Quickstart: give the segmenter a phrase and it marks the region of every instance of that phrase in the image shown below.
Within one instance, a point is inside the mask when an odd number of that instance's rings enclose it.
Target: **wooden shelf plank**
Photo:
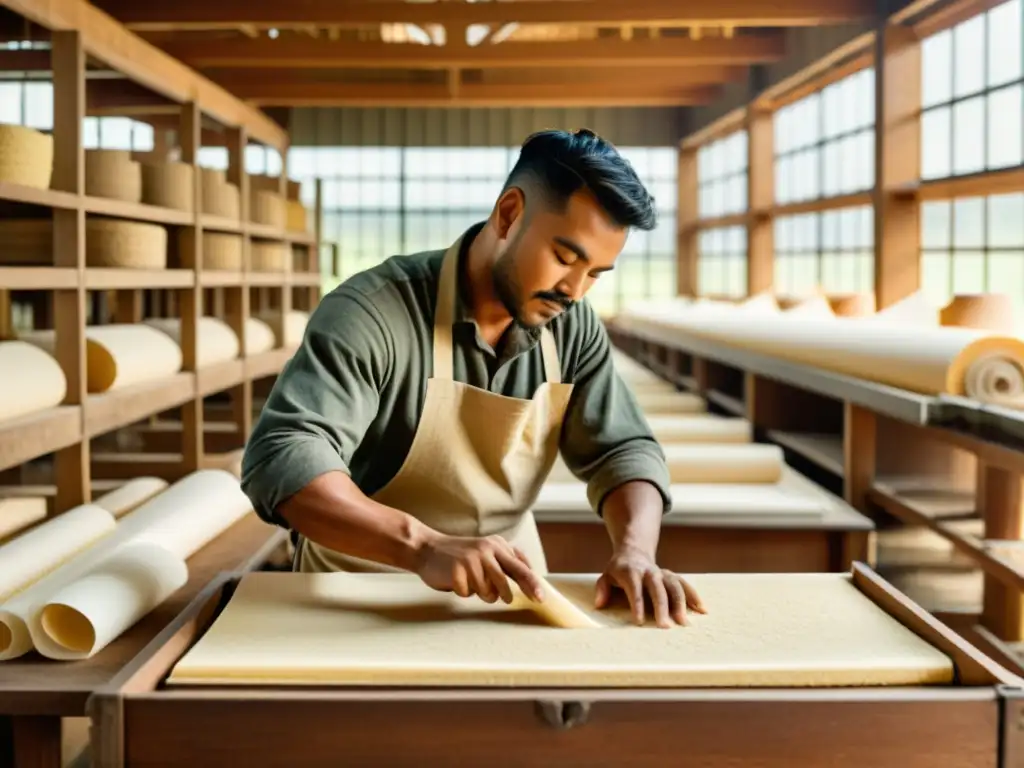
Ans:
[[[81,408],[77,406],[59,406],[11,420],[0,421],[0,471],[17,466],[75,444],[82,439],[82,421]]]
[[[156,270],[105,268],[93,268],[86,269],[85,287],[92,290],[160,288],[165,289],[194,287],[196,273],[191,270],[180,269]]]
[[[68,210],[76,209],[79,204],[79,197],[71,193],[48,189],[42,189],[0,181],[0,199],[8,201]]]
[[[289,240],[290,238],[288,233],[281,229],[270,225],[260,224],[251,222],[247,224],[247,230],[250,236],[260,239],[273,240]]]
[[[201,225],[204,230],[242,234],[245,230],[245,226],[240,220],[206,214],[203,214],[201,218]]]
[[[198,273],[199,283],[201,287],[233,287],[245,285],[245,276],[240,272],[213,270],[203,270]]]
[[[246,372],[249,379],[254,380],[278,374],[287,362],[294,354],[295,350],[291,348],[279,348],[261,354],[250,356],[245,359]]]
[[[189,372],[182,372],[171,377],[128,387],[103,394],[90,395],[86,403],[85,436],[91,438],[138,421],[152,415],[181,405],[196,396],[195,375]]]
[[[98,654],[89,659],[60,665],[34,654],[2,663],[4,675],[0,675],[0,715],[11,715],[44,713],[51,716],[83,716],[86,702],[93,691],[113,678],[182,611],[216,574],[225,571],[245,572],[262,566],[283,544],[287,535],[285,531],[266,524],[251,513],[188,559],[188,581],[184,586]]]
[[[190,212],[139,203],[132,203],[113,199],[85,196],[83,205],[87,213],[168,225],[186,226],[192,224],[195,216]]]
[[[936,492],[932,493],[930,510],[927,501],[916,500],[912,493],[901,492],[888,483],[876,482],[868,493],[869,501],[876,504],[893,516],[908,524],[926,527],[948,539],[959,551],[968,556],[986,573],[1006,585],[1024,591],[1024,573],[1006,561],[1007,545],[995,543],[990,545],[978,537],[966,532],[962,525],[942,519],[941,512],[950,505],[962,503],[962,498],[955,497],[943,505],[940,500],[938,514],[935,508]],[[995,555],[994,549],[1001,550],[1002,556]]]
[[[239,358],[201,368],[196,372],[197,388],[197,396],[204,397],[225,390],[238,385],[244,381],[246,376],[245,363],[243,359]]]
[[[844,474],[843,440],[841,435],[821,433],[797,433],[778,430],[768,430],[767,437],[784,448],[788,449],[841,478]]]
[[[318,273],[298,272],[293,272],[290,277],[290,284],[297,286],[307,286],[314,287],[320,285],[323,280],[322,276]]]
[[[290,283],[289,274],[282,272],[249,272],[246,276],[246,280],[249,285],[275,287],[284,286]]]
[[[710,390],[704,394],[706,399],[710,402],[715,404],[732,414],[738,416],[746,416],[746,408],[742,400],[717,390]]]
[[[315,235],[308,232],[294,231],[290,230],[286,232],[286,236],[293,244],[304,245],[313,245],[316,241]]]
[[[78,283],[78,274],[76,269],[72,268],[44,267],[0,267],[0,288],[12,290],[38,290],[71,289],[76,288]]]

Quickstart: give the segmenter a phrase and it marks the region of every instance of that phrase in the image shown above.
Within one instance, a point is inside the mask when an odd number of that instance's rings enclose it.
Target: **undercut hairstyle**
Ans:
[[[542,131],[530,135],[523,144],[517,161],[506,181],[503,192],[516,186],[527,192],[539,192],[545,205],[554,211],[564,211],[571,196],[584,187],[589,190],[609,217],[620,227],[651,231],[658,225],[654,201],[629,162],[609,143],[587,128],[571,132],[555,130]]]

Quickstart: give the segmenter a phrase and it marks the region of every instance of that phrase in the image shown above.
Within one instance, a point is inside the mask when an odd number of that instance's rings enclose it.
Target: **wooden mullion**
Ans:
[[[196,372],[196,389],[194,398],[182,405],[182,453],[185,472],[197,471],[203,464],[203,401],[199,379],[201,374],[198,369],[198,327],[202,312],[202,285],[201,277],[203,266],[202,241],[202,184],[197,162],[201,139],[201,112],[197,103],[191,102],[182,106],[179,131],[180,161],[193,165],[193,196],[194,218],[189,228],[189,235],[180,239],[183,251],[180,255],[185,266],[194,270],[196,279],[193,287],[179,291],[179,308],[181,323],[181,342],[183,357],[183,370]]]
[[[86,109],[85,86],[86,57],[81,35],[76,31],[55,31],[52,36],[52,58],[54,113],[54,157],[52,189],[77,194],[78,203],[75,209],[54,209],[53,249],[55,266],[77,270],[77,287],[71,290],[61,290],[54,293],[53,307],[56,336],[55,356],[67,379],[67,391],[64,404],[80,406],[83,432],[86,418],[87,398],[86,342],[87,300],[85,288],[85,215],[82,198],[85,186],[83,128]],[[55,457],[56,498],[53,511],[59,513],[91,500],[91,483],[89,463],[89,441],[83,437],[81,441],[57,452]]]
[[[889,23],[883,19],[877,32],[875,49],[876,93],[874,219],[874,288],[877,310],[882,310],[919,290],[921,283],[920,256],[920,207],[916,199],[901,192],[906,185],[917,183],[920,177],[921,45],[916,33],[909,27]]]
[[[770,111],[752,107],[748,112],[747,130],[748,134],[748,208],[752,211],[770,210],[774,203],[774,120]],[[746,228],[747,234],[747,296],[772,290],[774,281],[774,221],[772,216],[748,216]]]
[[[684,145],[680,147],[678,158],[678,185],[677,204],[678,208],[677,229],[677,293],[682,296],[696,296],[699,290],[698,279],[698,233],[694,226],[699,220],[698,148]]]

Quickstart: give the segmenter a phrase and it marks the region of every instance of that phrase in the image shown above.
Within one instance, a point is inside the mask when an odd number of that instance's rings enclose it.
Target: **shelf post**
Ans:
[[[677,294],[681,296],[697,296],[699,291],[698,234],[694,226],[700,218],[698,167],[697,149],[680,145],[678,157],[677,232]]]
[[[182,105],[180,119],[179,140],[182,162],[193,165],[193,202],[194,214],[190,236],[180,238],[182,264],[194,271],[194,285],[180,291],[179,308],[181,323],[180,337],[183,356],[183,370],[193,372],[195,376],[194,398],[182,405],[182,456],[185,473],[196,471],[202,467],[204,448],[203,399],[198,360],[198,326],[203,313],[202,302],[202,184],[197,160],[201,141],[201,112],[196,101]]]
[[[747,110],[746,127],[748,134],[748,219],[746,227],[747,235],[747,277],[746,294],[750,296],[772,290],[774,282],[774,220],[768,213],[774,204],[774,124],[772,112],[754,102]]]
[[[82,436],[80,442],[56,452],[54,464],[55,482],[57,490],[54,512],[58,514],[92,499],[88,437],[85,432],[87,401],[87,376],[85,350],[87,311],[85,284],[85,216],[83,198],[85,188],[83,130],[86,109],[85,88],[85,52],[80,33],[76,31],[54,31],[52,37],[53,111],[53,142],[54,146],[52,188],[77,195],[77,205],[72,209],[54,209],[53,214],[53,249],[55,266],[77,270],[77,288],[54,291],[55,355],[67,379],[67,393],[64,404],[81,407]]]
[[[242,233],[242,262],[241,285],[237,288],[229,288],[226,292],[226,310],[227,322],[238,336],[242,357],[246,357],[246,326],[250,311],[250,293],[248,285],[250,250],[249,238]],[[243,222],[247,221],[248,211],[248,178],[245,167],[245,150],[248,140],[247,131],[242,127],[229,130],[227,136],[228,165],[227,180],[238,187],[240,194],[240,214]],[[234,421],[243,445],[252,429],[253,391],[252,381],[247,371],[243,382],[232,389],[230,394]]]

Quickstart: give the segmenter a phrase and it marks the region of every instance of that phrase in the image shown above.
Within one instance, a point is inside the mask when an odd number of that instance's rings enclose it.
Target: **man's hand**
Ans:
[[[687,608],[702,614],[706,611],[695,589],[679,576],[668,570],[657,566],[652,556],[643,550],[634,548],[623,548],[614,553],[596,585],[595,606],[600,609],[608,606],[614,589],[619,588],[626,593],[635,623],[642,626],[645,618],[645,594],[650,597],[656,622],[659,627],[668,628],[674,623],[684,625],[688,623],[686,616]]]
[[[500,599],[509,604],[513,598],[509,578],[516,582],[528,598],[539,601],[543,599],[541,584],[523,553],[498,535],[482,538],[439,535],[427,541],[422,547],[415,571],[424,583],[439,591],[450,591],[462,597],[476,595],[488,603],[493,603]]]

